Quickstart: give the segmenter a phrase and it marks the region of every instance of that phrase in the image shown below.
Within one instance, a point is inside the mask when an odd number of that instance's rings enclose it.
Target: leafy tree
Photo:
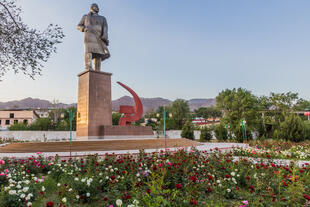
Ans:
[[[116,113],[112,113],[112,124],[114,125],[118,125],[119,123],[120,117],[121,119],[122,114],[118,112],[114,112]]]
[[[193,140],[194,138],[194,127],[192,123],[190,122],[192,121],[187,120],[182,129],[181,136],[183,138],[185,138]]]
[[[300,100],[298,97],[298,93],[286,92],[288,93],[274,93],[272,92],[268,98],[265,98],[264,103],[260,102],[260,106],[262,111],[263,111],[264,115],[262,122],[264,122],[264,124],[267,124],[272,126],[270,134],[274,134],[274,130],[278,130],[277,131],[276,135],[280,133],[280,125],[285,119],[289,114],[293,112],[295,105]],[[265,108],[261,106],[263,106],[264,104]],[[267,135],[268,131],[266,131]]]
[[[288,140],[296,142],[303,141],[305,138],[305,126],[303,122],[299,116],[293,113],[291,113],[285,117],[285,119],[280,125],[279,138]]]
[[[8,71],[12,70],[16,73],[21,72],[30,77],[33,78],[37,75],[41,74],[42,63],[47,61],[51,54],[51,53],[56,52],[56,45],[60,43],[64,36],[62,28],[57,25],[49,24],[46,30],[42,31],[32,28],[31,28],[23,22],[20,16],[21,8],[16,5],[16,0],[1,0],[0,3],[0,77],[4,75]]]
[[[227,89],[219,93],[219,94],[216,98],[217,107],[222,110],[224,115],[222,119],[222,123],[229,124],[230,128],[233,133],[236,140],[243,140],[242,134],[242,130],[240,134],[240,125],[242,120],[246,120],[246,126],[248,131],[252,131],[252,130],[257,128],[257,126],[260,121],[259,104],[257,97],[253,95],[250,91],[241,88],[235,89],[235,88],[231,90]]]
[[[29,130],[36,131],[49,131],[47,130],[51,129],[51,122],[49,118],[40,118],[38,119],[29,126]]]
[[[213,137],[212,134],[213,129],[210,127],[204,127],[201,129],[200,140],[201,142],[208,141],[210,141],[212,138]]]
[[[224,125],[224,124],[221,123],[221,124],[216,125],[214,128],[215,137],[219,140],[226,140],[228,139],[227,134],[227,130]]]
[[[211,118],[216,119],[214,118],[221,117],[222,115],[222,113],[218,108],[214,107],[202,107],[200,108],[195,110],[194,113],[196,117],[202,117],[206,119]]]
[[[70,111],[72,111],[72,130],[75,131],[76,131],[76,124],[77,112],[77,108],[75,107],[70,107],[66,109],[62,109],[63,116],[64,114],[63,120],[58,121],[56,125],[56,130],[60,131],[66,131],[70,130]]]
[[[298,100],[294,107],[294,110],[299,111],[303,111],[307,110],[308,112],[310,109],[310,101],[306,100],[301,98],[301,99]]]
[[[189,107],[188,102],[182,99],[176,99],[172,104],[171,109],[172,117],[171,117],[174,122],[175,126],[175,129],[182,129],[183,126],[186,119],[188,118],[190,110]]]

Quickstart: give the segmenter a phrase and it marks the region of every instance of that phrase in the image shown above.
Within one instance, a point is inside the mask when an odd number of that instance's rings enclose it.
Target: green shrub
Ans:
[[[211,140],[213,136],[212,135],[212,131],[213,131],[211,127],[204,127],[201,129],[200,140],[201,142],[208,141],[210,141]]]
[[[194,138],[194,128],[193,124],[189,121],[186,121],[186,122],[182,129],[181,136],[183,138],[185,138],[193,140]]]
[[[305,126],[301,118],[293,113],[285,117],[285,119],[281,124],[280,122],[280,127],[279,138],[288,140],[292,141],[297,142],[303,141],[305,138],[305,131],[304,126]]]
[[[310,140],[310,122],[309,121],[305,121],[304,124],[304,138],[308,140]]]
[[[220,125],[215,126],[214,130],[215,136],[218,140],[226,140],[228,139],[227,134],[227,130],[223,124],[218,124]]]
[[[24,131],[29,130],[29,126],[27,124],[21,123],[17,123],[12,125],[9,127],[10,132],[11,131]]]
[[[271,138],[275,139],[279,139],[278,130],[276,128],[273,133],[273,137]]]
[[[51,123],[50,119],[46,118],[40,118],[38,119],[29,126],[30,130],[37,131],[48,131],[51,127]]]

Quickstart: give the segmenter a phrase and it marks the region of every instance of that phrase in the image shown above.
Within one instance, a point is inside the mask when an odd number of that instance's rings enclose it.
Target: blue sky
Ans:
[[[83,14],[88,13],[90,4],[94,2],[99,4],[100,12],[108,19],[109,29],[111,58],[103,63],[102,70],[113,73],[112,80],[112,98],[115,99],[128,94],[124,89],[117,85],[115,81],[120,81],[128,85],[142,97],[163,97],[173,100],[177,98],[189,99],[194,98],[213,98],[222,90],[227,88],[242,87],[252,91],[256,95],[267,95],[271,92],[298,92],[301,98],[310,99],[309,81],[310,77],[310,0],[211,0],[168,0],[147,1],[143,0],[77,0],[18,0],[18,4],[23,8],[23,20],[33,27],[44,29],[49,23],[59,23],[63,28],[66,36],[58,50],[45,65],[42,76],[34,80],[21,75],[7,74],[0,84],[0,101],[5,101],[31,97],[51,100],[55,99],[67,103],[76,102],[77,96],[77,74],[83,70],[83,34],[76,30],[76,26]]]

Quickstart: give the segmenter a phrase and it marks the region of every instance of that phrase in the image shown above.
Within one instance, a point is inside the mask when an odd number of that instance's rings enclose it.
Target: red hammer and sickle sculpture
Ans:
[[[116,82],[124,88],[131,93],[134,99],[136,110],[135,110],[133,106],[125,105],[121,105],[120,108],[120,113],[124,114],[124,116],[120,118],[119,123],[120,126],[126,126],[131,125],[131,123],[139,120],[142,116],[143,112],[143,108],[142,103],[140,99],[136,93],[130,88],[124,84],[120,82]]]

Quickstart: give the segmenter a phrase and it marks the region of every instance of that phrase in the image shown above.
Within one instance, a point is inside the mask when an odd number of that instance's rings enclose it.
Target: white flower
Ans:
[[[59,183],[56,185],[59,187],[62,185]]]
[[[18,184],[16,187],[16,188],[20,189],[21,187],[22,186]]]
[[[138,177],[141,175],[138,173],[135,175]]]
[[[116,201],[116,205],[118,206],[122,206],[122,200],[118,199]]]
[[[27,207],[32,206],[32,204],[33,203],[29,202],[27,203]]]
[[[67,201],[66,197],[65,196],[62,200],[63,203],[66,203]]]
[[[71,192],[72,190],[72,188],[71,188],[67,191]]]
[[[90,197],[90,193],[86,193],[86,196],[89,197]]]
[[[75,177],[74,179],[75,181],[79,181],[79,178]]]
[[[25,187],[21,190],[26,193],[29,189],[29,187]]]
[[[79,199],[81,197],[78,195],[76,195],[76,199]]]
[[[43,185],[41,189],[44,193],[45,190],[45,187]]]
[[[22,199],[26,197],[26,195],[24,193],[20,195],[20,199],[21,197]]]
[[[220,183],[220,180],[217,180],[217,183]]]
[[[231,175],[234,176],[235,176],[235,172],[231,172]]]
[[[227,192],[230,193],[231,191],[231,189],[227,189]]]
[[[84,183],[86,179],[84,178],[80,180],[82,181],[80,182],[83,182]]]
[[[16,190],[10,190],[9,193],[11,195],[15,195],[16,194]]]
[[[135,199],[133,202],[134,205],[138,205],[139,203],[139,201]]]

